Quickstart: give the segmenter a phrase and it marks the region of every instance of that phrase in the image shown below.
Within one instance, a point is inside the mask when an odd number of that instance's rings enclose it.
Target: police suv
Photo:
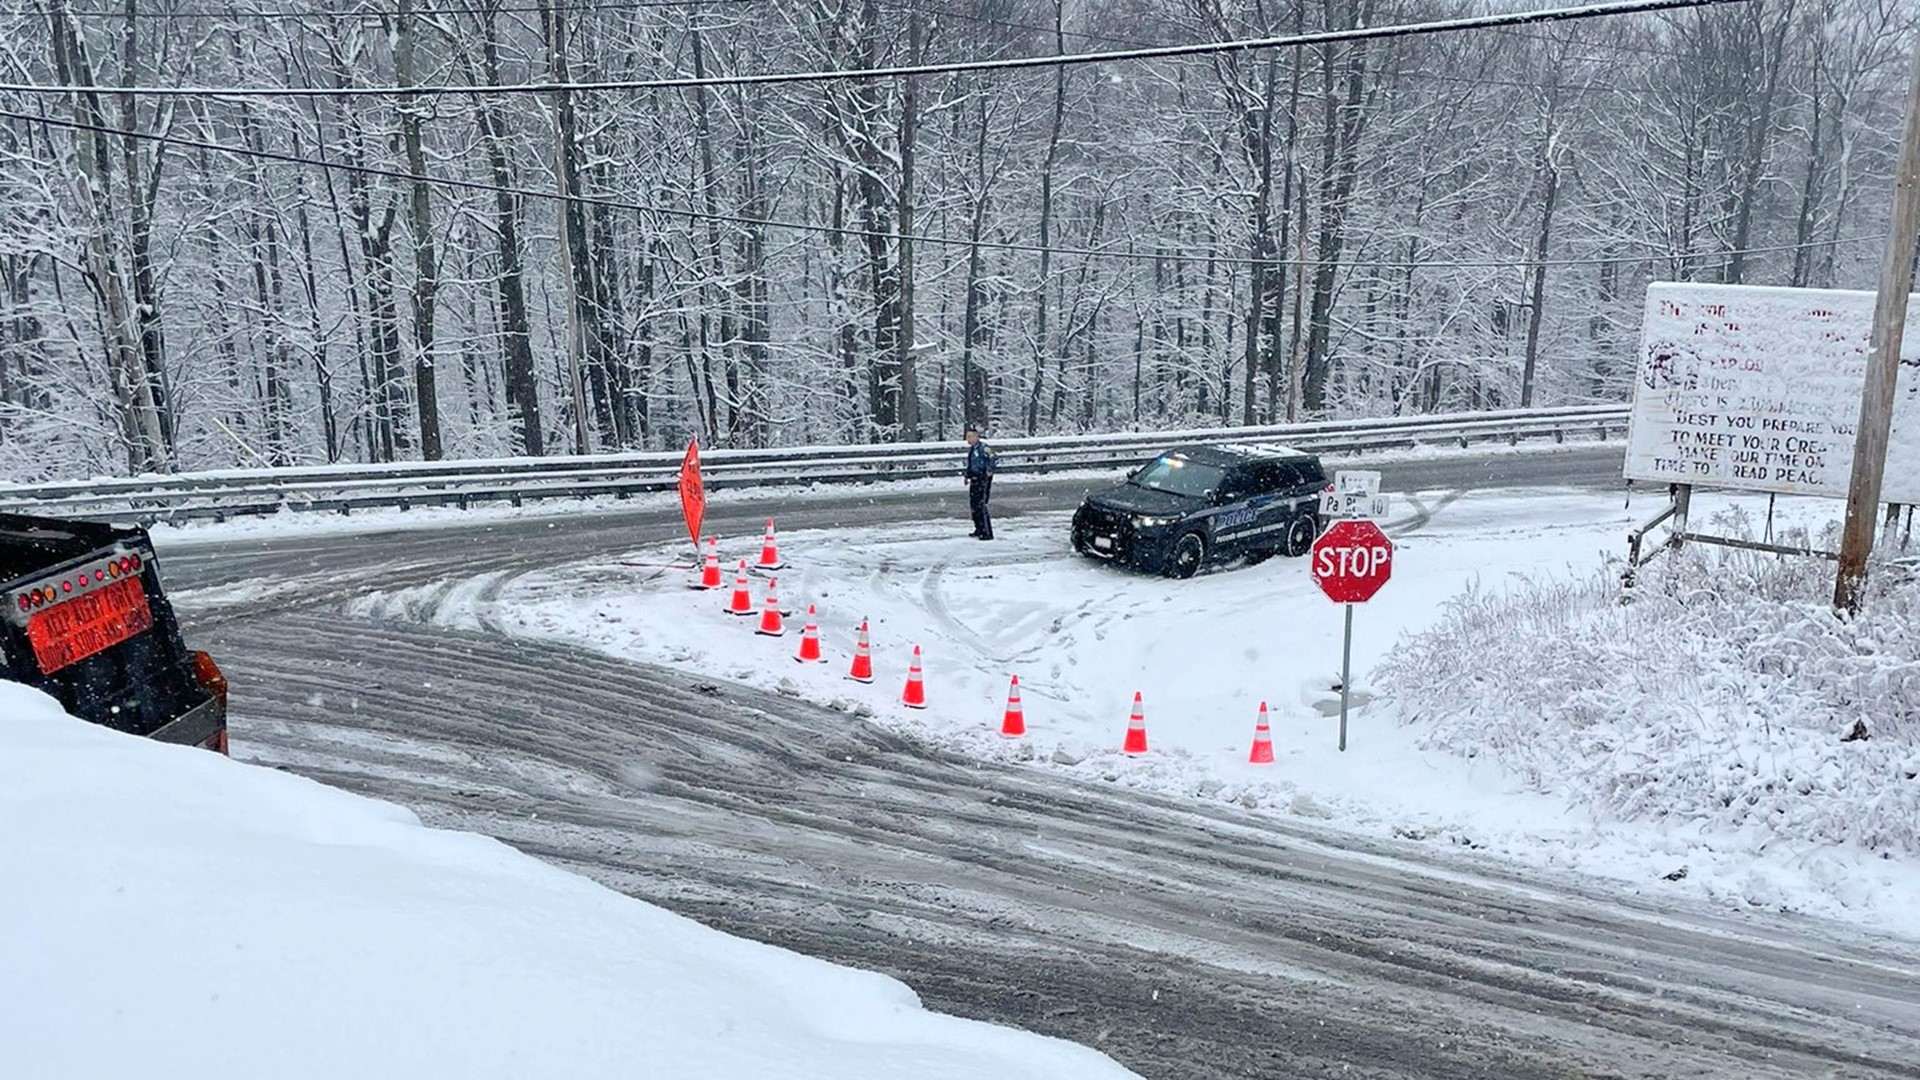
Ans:
[[[1179,578],[1191,577],[1205,564],[1240,557],[1258,560],[1277,553],[1295,557],[1308,551],[1319,531],[1319,497],[1328,482],[1318,457],[1283,446],[1218,445],[1181,447],[1164,452],[1129,475],[1125,483],[1087,496],[1073,518],[1072,545],[1081,554]]]

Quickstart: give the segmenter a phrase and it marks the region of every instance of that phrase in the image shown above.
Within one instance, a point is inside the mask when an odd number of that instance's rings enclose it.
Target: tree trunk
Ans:
[[[727,419],[724,431],[716,435],[724,441],[732,441],[742,428],[741,400],[742,391],[732,290],[721,287],[728,275],[719,223],[719,178],[713,150],[710,95],[704,85],[694,87],[696,134],[701,173],[701,206],[706,216],[706,241],[711,264],[708,280],[701,285],[701,293],[714,297],[711,307],[717,308],[718,332],[718,349],[728,390]],[[704,42],[696,7],[690,41],[695,78],[704,78],[707,74]]]
[[[1344,97],[1336,94],[1335,46],[1328,45],[1324,55],[1323,91],[1325,131],[1322,148],[1321,214],[1303,391],[1304,406],[1310,413],[1325,409],[1331,366],[1331,319],[1338,266],[1344,241],[1344,221],[1357,176],[1359,142],[1366,120],[1360,108],[1365,77],[1365,64],[1359,46],[1346,46]],[[1349,7],[1348,28],[1356,28],[1367,21],[1358,2]]]
[[[1262,368],[1271,364],[1271,350],[1262,351],[1261,343],[1268,320],[1270,262],[1275,255],[1271,226],[1272,176],[1272,131],[1277,79],[1277,56],[1269,54],[1261,106],[1257,115],[1250,109],[1242,111],[1242,144],[1256,175],[1255,192],[1249,220],[1249,294],[1244,331],[1242,425],[1251,426],[1257,422],[1257,377]],[[1274,374],[1269,373],[1270,384],[1278,380]],[[1269,392],[1270,409],[1275,396]]]
[[[1545,286],[1548,268],[1545,261],[1550,241],[1552,224],[1559,186],[1559,171],[1550,158],[1544,162],[1545,182],[1540,228],[1536,239],[1535,258],[1525,350],[1520,403],[1521,408],[1531,407],[1534,401],[1538,347],[1544,310]],[[1550,146],[1546,153],[1550,156],[1553,152]]]
[[[1765,67],[1764,86],[1756,113],[1750,120],[1731,254],[1724,279],[1729,283],[1739,284],[1743,279],[1751,233],[1752,212],[1762,183],[1767,147],[1770,140],[1777,86],[1782,67],[1785,38],[1792,22],[1795,0],[1785,0],[1770,46],[1766,41],[1762,26],[1767,8],[1758,4],[1747,12],[1755,22],[1756,35],[1765,51],[1759,60]]]
[[[1790,284],[1796,287],[1809,286],[1814,264],[1812,247],[1818,209],[1820,205],[1825,171],[1824,116],[1827,36],[1823,28],[1832,6],[1830,2],[1823,5],[1810,35],[1814,43],[1809,91],[1808,150],[1800,205],[1796,217],[1794,261]]]
[[[897,195],[898,233],[899,323],[897,353],[901,438],[905,441],[919,441],[920,428],[915,356],[915,339],[914,220],[915,145],[917,139],[918,109],[917,79],[909,76],[903,80],[899,143],[900,177]],[[920,63],[922,48],[922,19],[916,0],[909,0],[909,64]]]
[[[328,464],[338,463],[342,450],[331,367],[329,335],[323,323],[318,291],[320,268],[315,256],[309,207],[312,201],[307,185],[308,177],[303,173],[296,181],[298,196],[294,216],[300,243],[300,261],[297,271],[307,313],[307,331],[314,370],[322,431],[323,450]],[[292,132],[294,154],[307,156],[299,132]]]
[[[496,287],[512,452],[542,457],[545,448],[525,291],[523,258],[518,231],[519,206],[508,164],[505,123],[496,104],[485,100],[476,107],[494,186],[495,241],[499,265]],[[482,9],[482,59],[486,85],[495,86],[500,84],[500,63],[494,4]]]
[[[979,110],[975,144],[976,188],[969,229],[969,243],[963,322],[962,379],[962,424],[983,425],[989,421],[986,378],[976,356],[976,347],[984,344],[981,310],[983,295],[981,241],[988,202],[986,166],[988,123],[986,96],[978,96]]]
[[[128,469],[133,472],[167,471],[172,465],[161,412],[164,402],[155,398],[157,383],[150,376],[141,342],[140,320],[128,270],[127,239],[117,228],[114,157],[104,130],[108,126],[83,43],[64,4],[49,12],[56,79],[63,85],[72,86],[76,120],[102,130],[75,136],[76,157],[85,187],[83,194],[90,216],[84,266],[100,304],[110,388],[115,396]]]
[[[432,222],[430,190],[425,180],[415,179],[410,184],[409,220],[415,264],[415,277],[412,299],[414,335],[414,381],[422,458],[431,462],[443,457],[438,400],[435,355],[435,321],[438,289],[437,260]],[[408,171],[418,178],[426,173],[421,137],[421,99],[403,99],[397,103],[400,130]],[[414,79],[414,22],[410,0],[399,0],[395,44],[395,68],[398,85],[411,86]]]
[[[1534,262],[1525,345],[1520,402],[1521,409],[1531,407],[1534,399],[1539,339],[1544,312],[1545,285],[1547,274],[1546,258],[1549,248],[1560,180],[1557,159],[1559,87],[1557,68],[1550,80],[1538,158],[1543,188],[1541,217],[1534,250]]]
[[[151,253],[152,220],[164,161],[165,143],[154,143],[152,170],[143,180],[139,140],[129,137],[121,139],[128,204],[130,284],[138,327],[142,370],[153,414],[151,424],[159,439],[159,468],[170,469],[177,453],[174,416],[167,370],[161,304]],[[124,0],[122,79],[124,87],[138,83],[137,0]],[[119,95],[123,130],[139,130],[137,100],[134,94]]]
[[[1037,283],[1032,382],[1026,412],[1026,435],[1036,435],[1047,358],[1050,352],[1049,295],[1051,272],[1051,242],[1054,206],[1054,174],[1057,166],[1064,118],[1067,68],[1057,64],[1054,68],[1054,94],[1047,149],[1041,172],[1039,231],[1039,263]],[[1055,0],[1054,25],[1056,54],[1064,53],[1063,9],[1065,0]]]
[[[594,449],[589,420],[598,414],[597,403],[589,401],[584,368],[588,362],[587,343],[597,339],[596,313],[590,306],[591,285],[586,220],[580,197],[577,124],[570,90],[558,90],[552,96],[555,176],[560,198],[560,235],[558,244],[567,303],[568,379],[572,388],[575,453],[586,454]],[[540,12],[545,33],[549,79],[564,86],[571,81],[567,57],[565,11],[546,0],[542,0]]]

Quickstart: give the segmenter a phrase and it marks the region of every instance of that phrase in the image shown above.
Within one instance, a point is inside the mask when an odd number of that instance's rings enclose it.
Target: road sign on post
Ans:
[[[1382,519],[1389,513],[1389,498],[1380,494],[1381,475],[1378,471],[1342,470],[1335,473],[1333,481],[1322,493],[1320,503],[1320,514],[1323,519],[1358,518]]]
[[[1390,501],[1388,496],[1358,492],[1322,491],[1319,514],[1325,519],[1358,518],[1383,519],[1390,512]]]
[[[1345,606],[1341,686],[1339,749],[1345,751],[1351,677],[1351,653],[1353,605],[1370,600],[1392,575],[1393,543],[1371,520],[1355,519],[1336,522],[1312,545],[1310,570],[1317,584],[1330,599]]]
[[[1367,602],[1390,578],[1393,552],[1393,543],[1371,520],[1355,519],[1335,522],[1313,544],[1310,566],[1315,581],[1326,595],[1336,602],[1351,604]]]
[[[1364,470],[1337,470],[1334,477],[1334,490],[1343,494],[1378,495],[1383,477],[1378,471]]]

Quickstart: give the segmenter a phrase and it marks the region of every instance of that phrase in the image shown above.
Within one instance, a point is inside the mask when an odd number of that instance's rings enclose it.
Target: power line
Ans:
[[[538,14],[550,10],[571,11],[593,11],[738,6],[770,3],[774,0],[556,0],[547,6],[517,4],[443,6],[433,5],[412,9],[409,13],[416,16],[502,14]],[[226,8],[190,8],[159,10],[136,10],[131,16],[137,20],[170,20],[192,18],[220,19],[224,18],[260,21],[306,20],[332,17],[351,18],[398,17],[398,9],[365,7],[357,9],[335,10],[320,8],[252,11],[230,7]],[[78,18],[123,20],[129,16],[125,11],[70,10],[66,13]],[[46,13],[30,9],[15,9],[0,13],[11,17],[38,17]]]
[[[563,195],[553,191],[499,185],[326,160],[155,133],[127,131],[106,126],[0,109],[0,117],[75,131],[114,136],[302,166],[484,193],[642,212],[690,221],[714,221],[750,227],[781,229],[864,239],[904,240],[932,246],[973,247],[977,242],[967,239],[854,228],[681,209],[603,197]],[[1704,252],[1672,252],[1649,249],[1643,254],[1602,258],[1531,260],[1369,261],[1367,266],[1377,269],[1493,269],[1542,265],[1550,267],[1592,266],[1623,262],[1649,262],[1722,258],[1734,254],[1763,254],[1885,240],[1879,236],[1856,236],[1799,244],[1786,244]],[[989,250],[1151,261],[1175,258],[1233,266],[1295,267],[1319,265],[1316,261],[1283,258],[1259,259],[1187,251],[1068,247],[982,240],[976,246]]]
[[[835,69],[766,74],[563,83],[527,83],[498,86],[442,85],[366,87],[145,87],[101,86],[87,88],[99,94],[163,97],[283,97],[306,98],[398,97],[459,95],[548,94],[556,92],[663,90],[729,86],[793,84],[974,73],[1200,56],[1526,25],[1566,22],[1618,15],[1720,6],[1749,0],[1615,0],[1611,3],[1261,38],[1104,51],[860,69]],[[0,91],[37,94],[68,93],[75,88],[40,84],[0,84]]]

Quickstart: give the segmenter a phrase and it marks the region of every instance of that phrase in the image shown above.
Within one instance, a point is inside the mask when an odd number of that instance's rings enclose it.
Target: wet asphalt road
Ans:
[[[1145,1077],[1920,1077],[1920,982],[1909,946],[1810,921],[1673,907],[1430,844],[1363,840],[1305,821],[1182,802],[950,757],[821,706],[562,646],[342,616],[340,603],[359,592],[551,566],[677,535],[677,517],[656,509],[353,536],[293,536],[163,548],[162,565],[193,639],[216,653],[236,685],[235,755],[408,804],[431,823],[472,829],[723,929],[901,977],[933,1007],[1096,1045]],[[1432,491],[1541,485],[1619,486],[1617,449],[1407,463],[1391,470],[1389,487]],[[937,498],[866,489],[774,507],[787,528],[848,527],[944,514],[964,524],[964,491]],[[1001,484],[995,510],[1006,516],[1071,507],[1084,483]],[[748,532],[770,508],[714,510],[717,527]]]

